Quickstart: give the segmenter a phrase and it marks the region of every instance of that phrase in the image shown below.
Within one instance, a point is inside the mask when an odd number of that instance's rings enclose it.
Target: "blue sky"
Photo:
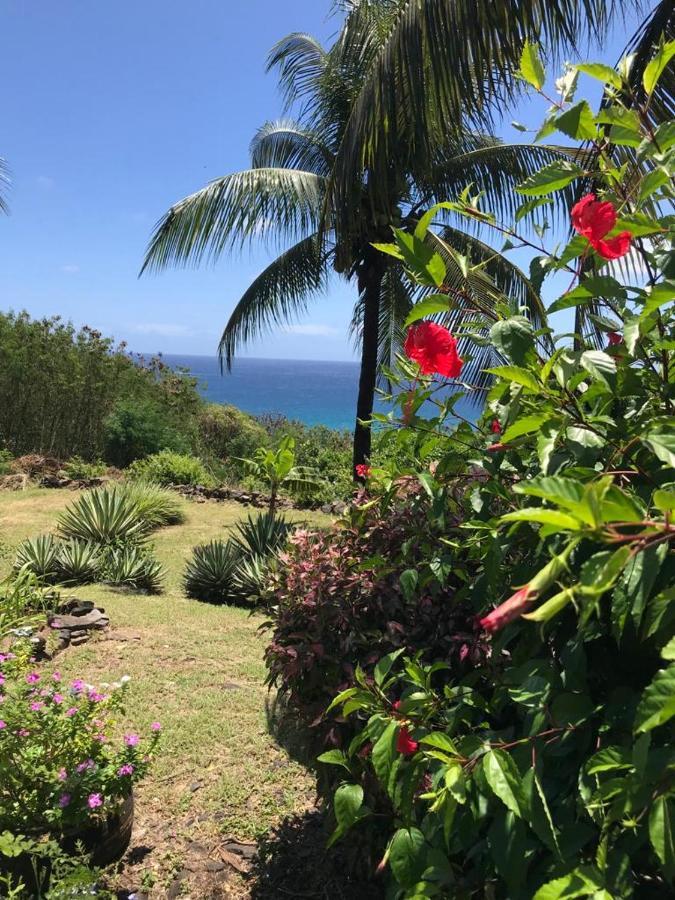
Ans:
[[[26,309],[34,316],[57,314],[126,340],[134,351],[214,354],[220,332],[235,302],[269,257],[261,250],[223,259],[215,268],[170,272],[136,278],[152,226],[171,203],[218,176],[247,166],[248,141],[262,122],[281,113],[275,77],[264,73],[265,54],[278,38],[292,31],[308,31],[327,41],[338,25],[329,15],[330,0],[246,0],[193,0],[189,3],[143,0],[106,3],[89,0],[61,0],[57,3],[27,3],[23,0],[0,0],[0,27],[3,37],[0,72],[3,89],[0,153],[9,163],[12,175],[11,216],[0,218],[0,309]],[[353,355],[347,336],[354,289],[337,281],[327,297],[314,304],[305,318],[284,333],[275,333],[251,345],[246,355],[276,358],[347,359]],[[605,51],[590,54],[613,63],[633,26],[618,23]],[[528,105],[509,116],[532,124],[541,118],[541,110]],[[502,131],[511,141],[523,138],[506,124]]]

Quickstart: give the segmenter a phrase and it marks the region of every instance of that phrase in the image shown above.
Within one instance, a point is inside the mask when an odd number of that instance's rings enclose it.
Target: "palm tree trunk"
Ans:
[[[382,255],[370,247],[357,273],[359,290],[363,300],[362,350],[357,411],[353,445],[353,463],[355,480],[360,480],[356,474],[355,467],[365,463],[371,452],[371,427],[361,424],[361,420],[368,421],[372,415],[377,374],[379,337],[379,319],[382,284],[386,264]]]

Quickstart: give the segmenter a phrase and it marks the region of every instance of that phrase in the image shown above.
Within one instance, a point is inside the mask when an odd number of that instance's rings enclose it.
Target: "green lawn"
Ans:
[[[238,608],[216,607],[186,599],[181,590],[181,572],[194,544],[225,535],[247,512],[235,503],[185,503],[186,523],[155,534],[156,553],[168,570],[165,592],[158,596],[122,594],[95,585],[68,591],[68,595],[91,599],[109,611],[112,629],[107,637],[65,652],[51,665],[68,677],[81,677],[91,682],[112,681],[126,674],[132,676],[128,718],[141,729],[160,719],[164,729],[163,749],[150,778],[138,789],[132,860],[119,875],[118,886],[142,891],[151,899],[177,895],[173,880],[179,872],[181,897],[248,897],[250,888],[234,869],[218,870],[219,850],[228,836],[251,842],[265,833],[283,816],[306,809],[314,800],[314,779],[276,744],[266,728],[266,709],[271,697],[263,685],[265,636],[258,631],[263,618]],[[57,514],[76,496],[73,492],[33,489],[16,493],[0,492],[0,543],[10,547],[0,565],[7,572],[14,547],[26,537],[53,529]],[[293,513],[294,519],[320,524],[329,520],[319,514]]]

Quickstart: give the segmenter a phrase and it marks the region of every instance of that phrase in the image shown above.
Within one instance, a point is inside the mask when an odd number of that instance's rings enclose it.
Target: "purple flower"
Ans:
[[[27,684],[36,684],[40,679],[40,674],[32,672],[25,676],[25,680]]]
[[[41,710],[44,706],[45,705],[41,702],[35,702],[30,705],[30,707],[31,711],[35,711],[36,712]]]
[[[125,744],[130,747],[138,746],[140,740],[139,736],[135,734],[129,734],[124,736],[124,740]]]
[[[106,743],[107,741],[107,737],[106,735],[102,733],[98,733],[98,734],[93,735],[93,740],[97,741],[101,743]]]
[[[80,774],[85,771],[89,769],[94,768],[95,764],[92,759],[89,759],[77,765],[76,770],[77,773]]]
[[[0,672],[0,685],[2,685],[5,683],[6,679],[4,674]]]
[[[67,780],[67,772],[65,768],[61,768],[59,771],[58,776],[57,776],[60,781],[64,781]]]
[[[52,697],[53,702],[56,704],[60,704],[62,703],[64,699],[62,695],[58,693],[54,693]]]
[[[154,721],[156,722],[151,723],[150,727],[153,732],[157,732],[161,731],[162,727],[160,722]]]
[[[90,809],[95,809],[103,805],[103,799],[101,793],[94,793],[89,795],[87,802]]]
[[[118,770],[118,776],[126,776],[131,775],[134,771],[134,766],[130,762],[121,766]]]
[[[60,682],[61,680],[61,673],[57,671],[52,674],[52,679],[56,682]]]
[[[93,703],[100,702],[108,698],[104,695],[99,693],[93,690],[88,692],[88,699]]]
[[[81,679],[75,679],[71,684],[72,689],[75,693],[79,693],[83,691],[85,687],[85,682]]]
[[[58,804],[59,802],[59,807],[63,809],[69,805],[71,800],[71,795],[64,793],[59,799]]]
[[[29,736],[30,732],[27,729],[24,728],[20,729],[16,732],[19,737],[25,737]]]
[[[0,720],[0,730],[6,728],[7,726],[6,722],[4,720]]]
[[[77,714],[78,710],[77,707],[70,707],[66,712],[66,716],[71,717]]]

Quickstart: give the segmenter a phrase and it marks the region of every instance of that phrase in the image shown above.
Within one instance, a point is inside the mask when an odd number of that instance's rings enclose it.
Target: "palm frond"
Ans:
[[[333,154],[317,133],[290,119],[266,122],[257,132],[250,146],[251,161],[253,168],[279,168],[304,170],[325,177],[329,176],[333,160]]]
[[[629,77],[630,84],[634,95],[647,109],[653,121],[657,125],[675,116],[675,68],[672,64],[665,69],[647,106],[642,80],[645,68],[653,57],[662,37],[667,41],[675,40],[675,4],[670,0],[661,0],[652,11],[629,42],[623,55],[634,54]]]
[[[540,40],[560,53],[574,46],[585,36],[602,34],[615,6],[613,0],[528,0],[501,4],[490,0],[400,0],[394,24],[374,60],[350,116],[338,154],[332,185],[336,208],[342,212],[340,228],[352,217],[358,199],[354,187],[356,172],[372,172],[378,198],[387,197],[391,191],[392,160],[402,152],[420,168],[430,165],[442,141],[458,133],[467,122],[480,128],[491,125],[494,97],[504,98],[504,85],[512,97],[519,85],[514,76],[525,39]]]
[[[256,278],[236,305],[223,332],[219,346],[219,354],[222,362],[230,369],[237,348],[272,327],[289,321],[304,311],[310,298],[326,288],[330,270],[329,262],[332,251],[323,244],[316,233],[302,240],[284,252]]]
[[[309,34],[296,32],[288,35],[276,43],[270,52],[267,63],[267,71],[278,69],[280,86],[287,110],[314,90],[317,82],[325,69],[328,55],[319,41]]]
[[[316,230],[320,218],[326,182],[324,178],[311,172],[278,168],[257,168],[243,171],[220,178],[174,205],[158,223],[151,238],[141,271],[162,269],[172,264],[199,264],[204,258],[214,262],[227,248],[240,247],[252,239],[263,239],[273,234],[279,239],[296,239]]]
[[[404,337],[404,322],[413,305],[415,296],[418,292],[415,285],[405,276],[403,267],[392,263],[388,265],[383,278],[379,309],[379,322],[378,333],[379,337],[378,366],[392,368],[395,364],[396,353],[400,352]],[[355,305],[350,326],[350,334],[356,347],[360,345],[362,335],[364,298],[361,294]]]
[[[9,211],[4,195],[8,189],[10,185],[9,170],[5,160],[0,157],[0,212],[8,213]]]

